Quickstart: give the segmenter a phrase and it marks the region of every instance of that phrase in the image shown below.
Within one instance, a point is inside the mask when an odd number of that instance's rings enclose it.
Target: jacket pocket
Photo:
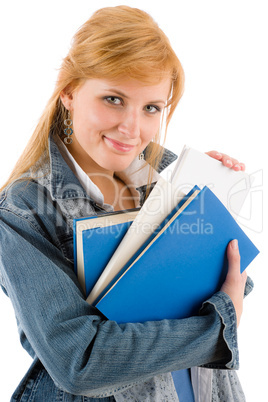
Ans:
[[[41,381],[44,374],[44,368],[39,360],[35,360],[26,374],[22,380],[11,398],[11,402],[15,401],[24,402],[34,401],[35,394],[39,384]]]
[[[64,397],[64,391],[60,389],[56,386],[51,378],[48,374],[39,360],[35,360],[17,388],[12,397],[10,402],[62,402],[66,400]],[[69,401],[68,397],[66,401]]]

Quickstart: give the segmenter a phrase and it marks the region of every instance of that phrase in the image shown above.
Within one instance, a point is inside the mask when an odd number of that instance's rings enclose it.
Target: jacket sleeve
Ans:
[[[59,248],[44,235],[43,223],[39,222],[38,217],[29,219],[30,215],[18,216],[14,211],[0,207],[0,278],[1,284],[11,300],[20,326],[32,348],[56,384],[67,392],[72,394],[92,396],[100,394],[107,389],[117,390],[139,381],[144,381],[158,374],[196,366],[209,364],[209,367],[238,369],[238,355],[235,312],[231,301],[225,293],[218,292],[204,304],[199,316],[178,320],[165,320],[153,322],[118,324],[105,318],[98,310],[87,303],[81,291],[71,262],[66,259]],[[55,224],[51,221],[51,229],[46,222],[46,232],[52,231]]]

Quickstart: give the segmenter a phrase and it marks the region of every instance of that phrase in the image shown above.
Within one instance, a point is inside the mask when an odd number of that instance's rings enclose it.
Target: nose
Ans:
[[[127,110],[123,115],[123,117],[118,127],[119,132],[123,134],[126,138],[133,139],[134,139],[140,136],[140,119],[138,111],[134,110]]]

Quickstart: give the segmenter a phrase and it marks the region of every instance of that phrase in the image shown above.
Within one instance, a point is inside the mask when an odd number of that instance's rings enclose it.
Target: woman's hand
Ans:
[[[236,312],[237,320],[237,326],[239,325],[243,309],[244,290],[247,278],[247,275],[245,271],[241,274],[240,271],[240,257],[238,245],[237,241],[233,240],[228,244],[227,251],[228,265],[229,263],[228,271],[225,282],[222,286],[221,291],[222,291],[229,295],[233,303]],[[214,151],[210,151],[206,153],[206,154],[213,158],[218,160],[222,162],[224,166],[228,167],[236,171],[245,171],[245,164],[238,162],[238,160],[231,157],[225,154]]]
[[[242,313],[243,307],[244,291],[247,278],[247,275],[245,271],[241,274],[240,271],[240,256],[239,251],[238,244],[237,240],[232,240],[227,247],[228,271],[226,279],[221,288],[221,292],[222,291],[229,295],[233,303],[236,312],[237,320],[237,326],[239,325]]]
[[[243,163],[238,162],[238,160],[231,157],[225,154],[217,152],[218,151],[208,151],[210,152],[206,152],[206,154],[213,158],[218,160],[222,162],[224,166],[228,167],[236,171],[245,171],[245,164]]]

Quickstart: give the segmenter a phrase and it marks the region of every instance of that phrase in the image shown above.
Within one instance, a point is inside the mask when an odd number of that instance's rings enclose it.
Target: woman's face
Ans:
[[[170,89],[170,79],[166,79],[155,85],[146,86],[136,80],[130,79],[118,81],[112,81],[104,79],[88,79],[81,87],[70,95],[64,92],[61,96],[62,101],[66,108],[70,110],[73,122],[73,141],[68,148],[81,167],[87,172],[106,171],[112,172],[121,171],[128,167],[137,155],[142,152],[155,135],[159,129],[162,111],[166,105],[167,99]]]

